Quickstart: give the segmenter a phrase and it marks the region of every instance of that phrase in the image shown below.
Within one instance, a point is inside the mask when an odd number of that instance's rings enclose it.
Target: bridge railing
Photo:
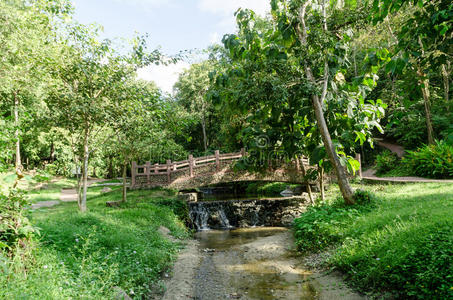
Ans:
[[[166,164],[151,164],[149,161],[142,165],[138,165],[136,161],[132,162],[131,187],[135,187],[138,185],[143,185],[143,180],[139,184],[137,179],[146,179],[145,185],[151,185],[153,176],[157,176],[162,177],[166,175],[166,183],[171,183],[173,173],[180,173],[187,171],[190,177],[195,177],[195,169],[207,166],[215,166],[215,171],[219,171],[222,164],[229,163],[239,160],[246,155],[245,149],[241,149],[241,152],[220,154],[220,150],[216,150],[214,155],[211,155],[195,158],[190,154],[187,160],[172,162],[171,160],[167,160]],[[160,184],[164,184],[162,178]]]
[[[185,177],[189,178],[204,174],[205,175],[219,172],[223,166],[230,164],[246,156],[247,154],[244,148],[239,152],[221,154],[219,150],[215,151],[214,155],[211,155],[193,158],[193,155],[189,155],[187,160],[172,162],[171,160],[167,160],[165,164],[151,164],[149,161],[144,164],[140,165],[136,162],[132,162],[131,187],[134,188],[146,186],[160,186],[168,184],[180,177]],[[309,165],[308,159],[304,157],[299,160],[301,161],[292,161],[291,163],[298,171],[301,163],[304,165]]]

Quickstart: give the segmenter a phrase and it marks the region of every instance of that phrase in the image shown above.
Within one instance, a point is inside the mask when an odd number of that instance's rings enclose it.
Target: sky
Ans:
[[[249,8],[262,15],[270,10],[269,0],[73,0],[75,8],[75,19],[84,24],[97,23],[103,27],[102,37],[113,39],[118,38],[131,39],[136,33],[143,34],[148,33],[150,50],[159,47],[164,54],[173,55],[183,50],[204,49],[214,43],[220,43],[224,34],[234,33],[236,28],[234,13],[239,7]],[[140,78],[154,81],[163,91],[171,93],[173,85],[176,81],[180,72],[185,68],[189,67],[189,62],[181,62],[175,65],[166,66],[152,66],[139,70],[138,74]]]

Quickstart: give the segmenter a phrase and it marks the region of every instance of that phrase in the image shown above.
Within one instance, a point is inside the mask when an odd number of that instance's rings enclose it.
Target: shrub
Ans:
[[[307,211],[294,221],[296,244],[300,252],[316,251],[320,251],[342,240],[345,234],[344,229],[347,225],[351,223],[363,213],[373,207],[376,201],[376,197],[372,193],[361,190],[357,190],[354,195],[356,205],[345,205],[341,197],[334,204],[323,204],[319,206],[309,207]]]
[[[382,174],[392,170],[394,168],[399,165],[400,160],[396,154],[389,151],[390,150],[386,150],[376,156],[376,168],[377,174]]]
[[[453,178],[453,146],[443,141],[436,141],[436,143],[432,145],[426,145],[415,151],[408,151],[408,155],[404,159],[404,163],[408,168],[412,169],[415,174],[422,177],[437,178]]]
[[[355,202],[360,205],[365,205],[375,203],[377,198],[376,197],[374,194],[368,191],[359,189],[357,190],[356,190],[353,197]]]
[[[280,193],[288,187],[288,186],[292,189],[296,188],[299,185],[295,184],[290,184],[282,182],[271,182],[269,183],[251,183],[247,186],[246,190],[246,194],[250,195],[271,196],[280,196]]]
[[[24,208],[29,205],[29,204],[23,192],[19,191],[13,189],[6,195],[0,193],[0,251],[2,250],[7,253],[11,253],[18,247],[25,247],[36,231],[36,230],[32,225],[29,220],[24,214]]]

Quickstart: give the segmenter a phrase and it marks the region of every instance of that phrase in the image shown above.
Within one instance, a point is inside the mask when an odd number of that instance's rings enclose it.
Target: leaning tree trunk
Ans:
[[[341,193],[346,204],[354,204],[353,191],[349,183],[346,172],[341,163],[334,147],[332,141],[324,116],[322,104],[327,94],[328,80],[328,65],[326,60],[323,80],[323,91],[321,97],[316,94],[312,94],[311,98],[313,107],[314,109],[318,127],[327,153],[336,175]],[[305,21],[305,15],[307,6],[311,3],[308,1],[301,5],[299,17],[301,28],[297,25],[295,29],[298,34],[301,45],[307,45],[307,29]],[[317,85],[317,82],[307,61],[304,67],[306,77],[312,84]],[[323,30],[327,32],[327,23],[325,5],[325,1],[323,1]]]
[[[126,202],[127,200],[127,185],[126,187],[127,182],[126,178],[127,174],[127,163],[126,160],[123,164],[123,170],[122,174],[123,180],[122,200],[122,202]]]
[[[15,135],[16,142],[15,145],[15,165],[16,173],[21,173],[22,164],[21,164],[20,143],[19,119],[19,106],[20,104],[17,92],[14,92],[14,115]]]
[[[339,187],[346,204],[354,204],[353,191],[349,183],[346,172],[344,168],[341,164],[338,156],[332,142],[331,138],[324,116],[321,104],[317,95],[312,95],[312,101],[318,125],[324,145],[330,161],[331,162],[337,177]]]

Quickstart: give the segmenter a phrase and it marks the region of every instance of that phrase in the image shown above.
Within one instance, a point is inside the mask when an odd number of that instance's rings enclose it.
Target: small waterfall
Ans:
[[[220,220],[221,223],[223,228],[232,228],[228,219],[225,213],[223,206],[220,206],[219,210],[218,211],[219,216]]]
[[[203,203],[197,203],[190,211],[190,218],[197,228],[197,230],[206,230],[210,229],[208,225],[209,214],[208,210],[204,207]]]
[[[259,219],[258,210],[256,209],[252,212],[251,217],[250,224],[252,227],[256,227],[259,223]]]
[[[274,226],[287,226],[291,225],[294,219],[306,210],[308,203],[308,199],[304,197],[293,197],[291,198],[255,200],[255,199],[224,201],[189,202],[189,215],[193,225],[197,230],[222,229],[229,229],[239,227]]]

